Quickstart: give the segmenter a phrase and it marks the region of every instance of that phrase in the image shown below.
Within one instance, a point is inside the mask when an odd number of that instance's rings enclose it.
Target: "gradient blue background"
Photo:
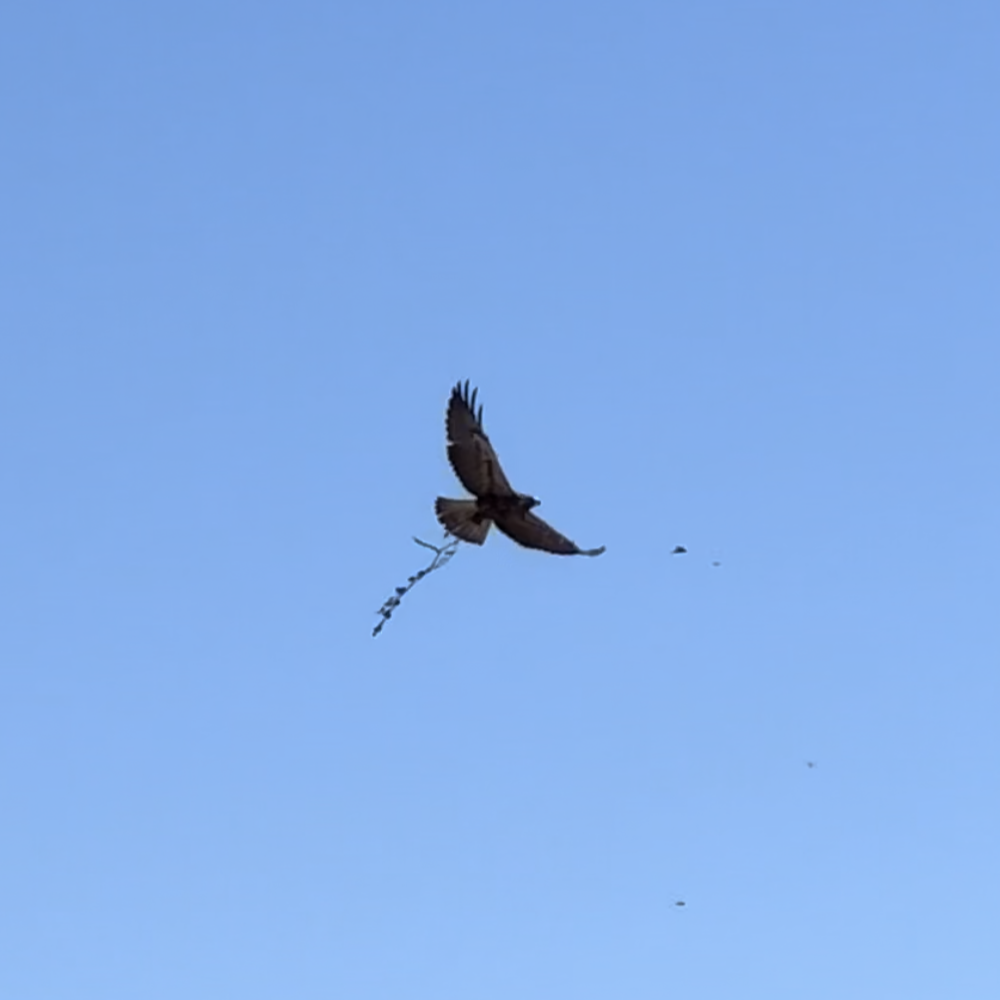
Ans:
[[[13,1000],[732,998],[1000,997],[998,374],[1000,362],[1000,8],[994,2],[639,2],[51,3],[9,3],[0,17],[2,183],[0,637],[0,994]],[[436,538],[433,497],[461,494],[444,459],[443,413],[457,378],[479,385],[488,429],[515,485],[542,498],[540,513],[583,546],[608,545],[601,559],[556,559],[494,537],[421,582],[376,640],[374,609],[427,560],[410,537]]]

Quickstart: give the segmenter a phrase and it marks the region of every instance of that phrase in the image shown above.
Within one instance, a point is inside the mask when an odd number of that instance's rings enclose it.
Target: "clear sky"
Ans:
[[[1000,997],[1000,527],[1000,7],[994,2],[455,2],[46,2],[8,4],[1,15],[0,420],[3,462],[0,531],[0,995],[11,1000],[553,1000],[990,998]],[[542,499],[539,513],[584,547],[607,545],[600,559],[548,557],[495,535],[420,582],[375,640],[376,608],[427,560],[410,536],[435,539],[434,496],[462,494],[445,460],[443,421],[449,387],[466,377],[479,387],[487,428],[515,486]]]

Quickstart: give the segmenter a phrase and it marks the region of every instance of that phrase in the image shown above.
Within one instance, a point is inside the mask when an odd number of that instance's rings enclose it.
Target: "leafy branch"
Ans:
[[[435,552],[434,559],[428,566],[409,577],[406,586],[396,587],[394,595],[389,597],[377,613],[381,616],[381,621],[377,624],[372,633],[373,637],[377,636],[401,602],[402,597],[411,590],[413,586],[431,572],[447,564],[458,549],[459,539],[451,536],[446,532],[444,545],[436,546],[414,537],[413,541],[419,545]]]

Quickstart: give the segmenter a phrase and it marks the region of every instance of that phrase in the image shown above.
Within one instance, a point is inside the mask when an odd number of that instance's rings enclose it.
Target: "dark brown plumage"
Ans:
[[[449,400],[446,421],[449,460],[459,480],[475,499],[459,500],[438,497],[434,505],[439,521],[455,537],[474,544],[484,544],[491,523],[520,545],[557,554],[597,556],[604,551],[604,547],[584,551],[530,511],[540,503],[534,497],[516,492],[509,483],[482,425],[482,407],[476,410],[477,389],[470,393],[468,381],[455,385]]]

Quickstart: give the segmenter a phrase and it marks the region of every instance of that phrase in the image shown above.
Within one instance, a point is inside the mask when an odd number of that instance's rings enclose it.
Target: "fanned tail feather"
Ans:
[[[459,539],[474,544],[483,545],[492,522],[478,513],[476,500],[460,500],[438,497],[435,503],[435,510],[439,521],[448,532]]]

